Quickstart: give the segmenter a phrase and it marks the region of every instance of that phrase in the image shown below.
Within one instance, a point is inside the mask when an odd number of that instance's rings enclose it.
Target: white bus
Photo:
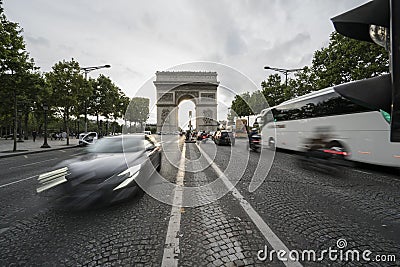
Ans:
[[[396,167],[400,167],[400,143],[390,143],[390,115],[383,111],[374,111],[358,105],[342,97],[331,88],[327,88],[284,102],[274,107],[263,110],[260,116],[263,147],[280,148],[297,151],[304,151],[311,140],[324,140],[325,148],[339,147],[347,159],[355,161],[373,164]]]

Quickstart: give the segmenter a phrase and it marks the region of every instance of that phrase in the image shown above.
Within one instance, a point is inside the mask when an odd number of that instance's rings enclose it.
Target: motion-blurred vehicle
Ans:
[[[98,136],[97,132],[86,132],[88,133],[83,133],[79,134],[79,140],[78,142],[79,146],[85,146],[87,145],[96,143],[97,139],[98,141]]]
[[[261,148],[261,136],[258,134],[257,134],[249,137],[249,147],[252,151],[256,152],[260,152]]]
[[[95,206],[102,206],[121,201],[138,193],[140,189],[137,183],[138,179],[145,182],[153,174],[155,170],[159,171],[161,167],[161,146],[152,136],[141,134],[134,134],[103,138],[92,145],[88,146],[86,154],[60,163],[54,171],[40,175],[38,179],[39,183],[37,192],[43,194],[55,194],[64,206],[71,208],[83,209]]]
[[[336,174],[340,171],[340,167],[345,166],[349,167],[352,165],[346,160],[348,155],[346,151],[341,147],[328,147],[324,146],[311,146],[307,147],[301,158],[299,158],[301,166],[307,169],[312,169],[330,174]]]
[[[208,138],[208,134],[204,131],[203,132],[199,132],[197,135],[197,140],[200,141],[201,141]]]
[[[185,135],[185,143],[192,143],[196,142],[194,138],[195,136],[193,132],[192,134],[192,132],[188,130]]]
[[[215,131],[211,131],[209,134],[209,139],[210,137],[213,141],[214,139],[214,137],[216,132]]]
[[[260,115],[261,121],[260,125],[261,129],[263,147],[268,147],[273,150],[279,148],[303,152],[305,141],[314,137],[316,133],[325,133],[324,142],[326,150],[338,149],[342,153],[346,154],[345,158],[352,161],[394,167],[400,167],[400,143],[390,143],[390,115],[382,110],[378,110],[365,107],[342,97],[331,87],[292,99],[270,108],[263,110]]]
[[[217,145],[233,145],[235,144],[235,140],[234,133],[226,130],[219,130],[221,131],[217,131],[214,137],[214,143]]]

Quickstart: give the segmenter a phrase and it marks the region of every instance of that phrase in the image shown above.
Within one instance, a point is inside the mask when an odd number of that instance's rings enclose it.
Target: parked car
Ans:
[[[43,194],[50,192],[56,193],[63,206],[80,209],[96,206],[101,206],[117,202],[132,196],[139,192],[140,189],[137,183],[138,179],[145,182],[153,174],[155,170],[159,171],[161,167],[161,147],[157,141],[151,136],[140,134],[134,134],[130,135],[126,135],[103,138],[94,144],[87,147],[87,151],[84,155],[65,161],[57,165],[54,171],[40,175],[38,179],[39,183],[37,192]]]
[[[215,144],[220,145],[234,145],[235,143],[235,138],[234,133],[226,130],[220,130],[215,133],[214,140]]]

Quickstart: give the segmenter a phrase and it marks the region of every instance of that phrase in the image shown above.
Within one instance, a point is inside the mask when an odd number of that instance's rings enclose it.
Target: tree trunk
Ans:
[[[13,132],[13,152],[17,151],[17,121],[18,117],[17,104],[17,99],[16,92],[14,89],[14,115]]]
[[[28,128],[28,124],[29,112],[26,112],[24,118],[24,130],[25,128],[24,136],[24,140],[28,140],[28,134],[29,136]]]
[[[100,130],[99,121],[99,113],[96,114],[97,120],[97,132],[99,135],[99,128]]]
[[[69,145],[69,108],[67,108],[66,113],[66,126],[65,124],[66,128],[66,132],[67,136],[66,135],[67,141],[67,145]]]

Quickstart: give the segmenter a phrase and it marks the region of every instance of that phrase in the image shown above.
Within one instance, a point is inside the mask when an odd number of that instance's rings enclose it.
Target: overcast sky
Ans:
[[[271,73],[262,69],[265,65],[284,68],[298,68],[310,64],[314,51],[327,45],[330,33],[334,30],[330,18],[343,12],[367,2],[366,0],[229,0],[165,0],[149,1],[107,0],[4,0],[4,8],[8,19],[19,23],[24,30],[24,35],[28,50],[42,71],[49,71],[54,64],[63,59],[69,60],[73,58],[79,62],[81,66],[94,66],[109,63],[113,68],[100,71],[112,79],[128,96],[133,97],[141,86],[155,75],[156,71],[165,70],[179,64],[197,61],[207,61],[225,64],[245,74],[258,86]],[[97,77],[100,72],[91,72],[91,77]]]

